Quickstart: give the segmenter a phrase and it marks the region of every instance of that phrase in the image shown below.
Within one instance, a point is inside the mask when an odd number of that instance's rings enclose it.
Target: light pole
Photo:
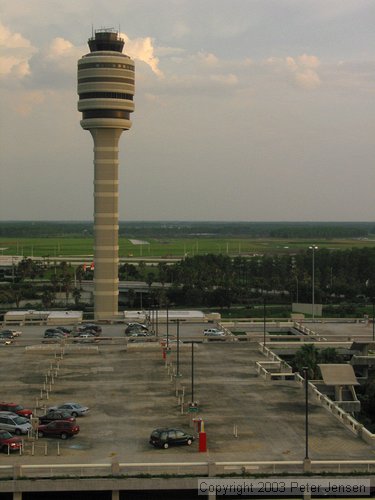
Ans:
[[[318,246],[314,245],[308,247],[312,250],[312,317],[313,323],[315,320],[315,252],[318,248]]]
[[[180,363],[180,351],[179,347],[180,337],[180,319],[178,318],[170,321],[177,323],[176,324],[177,346],[176,353],[176,377],[180,377],[180,369],[179,371]],[[167,337],[167,341],[168,343],[168,339]]]
[[[156,335],[158,338],[158,311],[159,305],[157,304],[155,304],[155,308],[156,324]]]
[[[194,403],[194,343],[192,340],[191,345],[191,402]]]
[[[375,298],[373,298],[372,303],[372,340],[374,343],[375,339]]]
[[[309,437],[308,426],[308,382],[309,384],[308,377],[308,367],[304,367],[303,370],[305,382],[305,460],[309,460],[309,445],[308,441]]]
[[[263,299],[263,345],[265,348],[266,340],[266,298],[264,294]]]
[[[167,350],[169,347],[169,308],[168,299],[166,302],[166,335],[167,335],[166,340],[166,344]]]

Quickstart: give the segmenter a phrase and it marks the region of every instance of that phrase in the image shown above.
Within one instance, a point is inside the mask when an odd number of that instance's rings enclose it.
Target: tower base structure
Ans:
[[[118,142],[123,129],[107,128],[90,128],[94,143],[94,261],[95,265],[94,274],[94,308],[96,320],[109,319],[118,315],[118,271],[119,259],[118,230],[119,226],[118,221],[119,217],[118,210],[118,168],[119,164],[118,157]]]

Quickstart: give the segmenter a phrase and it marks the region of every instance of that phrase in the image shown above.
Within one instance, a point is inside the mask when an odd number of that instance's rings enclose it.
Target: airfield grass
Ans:
[[[375,247],[375,240],[338,239],[326,240],[292,239],[265,239],[243,238],[210,238],[202,237],[193,239],[183,238],[175,239],[171,238],[165,239],[148,238],[141,245],[138,241],[136,245],[126,238],[119,238],[119,257],[150,258],[158,257],[179,258],[185,256],[201,255],[209,253],[235,255],[246,255],[274,253],[294,253],[307,249],[312,243],[322,248],[334,250],[369,247]],[[61,257],[83,256],[88,257],[93,256],[93,238],[81,238],[73,237],[47,238],[4,238],[0,240],[0,250],[2,255],[12,255],[42,257],[50,259]]]

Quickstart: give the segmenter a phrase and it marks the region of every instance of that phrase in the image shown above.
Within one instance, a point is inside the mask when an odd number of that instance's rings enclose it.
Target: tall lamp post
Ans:
[[[303,370],[305,382],[305,460],[309,460],[309,443],[308,414],[308,386],[309,382],[308,377],[308,367],[304,367]]]
[[[372,303],[372,340],[374,343],[375,339],[375,298],[373,298]]]
[[[169,304],[167,299],[166,304],[166,335],[167,335],[166,340],[166,344],[167,350],[169,347]]]
[[[180,357],[180,348],[179,344],[180,340],[180,327],[179,329],[180,324],[180,320],[178,319],[176,320],[177,328],[177,352],[176,367],[177,371],[176,373],[178,378],[180,375],[179,365]]]
[[[191,345],[191,402],[194,403],[194,343],[192,340]]]
[[[263,299],[263,346],[265,346],[266,342],[266,298],[264,294]]]
[[[180,323],[181,319],[179,318],[170,321],[177,323],[176,324],[177,346],[176,353],[176,377],[180,377],[181,376],[180,373]]]
[[[318,248],[318,246],[314,245],[308,247],[312,250],[312,317],[313,323],[315,320],[315,252]]]

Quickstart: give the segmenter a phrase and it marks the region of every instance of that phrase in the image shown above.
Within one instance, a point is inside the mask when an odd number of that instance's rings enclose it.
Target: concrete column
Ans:
[[[305,458],[303,462],[303,472],[311,472],[311,467],[312,467],[311,463],[311,459],[307,458]]]
[[[118,221],[119,217],[118,210],[118,142],[123,129],[109,128],[95,128],[90,130],[94,141],[94,262],[95,266],[94,275],[94,303],[95,319],[110,319],[118,315],[118,266],[119,262],[118,251]]]
[[[113,476],[118,476],[120,473],[120,466],[118,462],[113,461],[111,464],[111,471]]]
[[[120,498],[120,492],[117,490],[112,490],[112,500],[119,500]]]
[[[208,465],[208,477],[215,477],[216,475],[216,463],[214,462],[209,462]]]
[[[22,500],[22,492],[13,492],[13,500]]]

